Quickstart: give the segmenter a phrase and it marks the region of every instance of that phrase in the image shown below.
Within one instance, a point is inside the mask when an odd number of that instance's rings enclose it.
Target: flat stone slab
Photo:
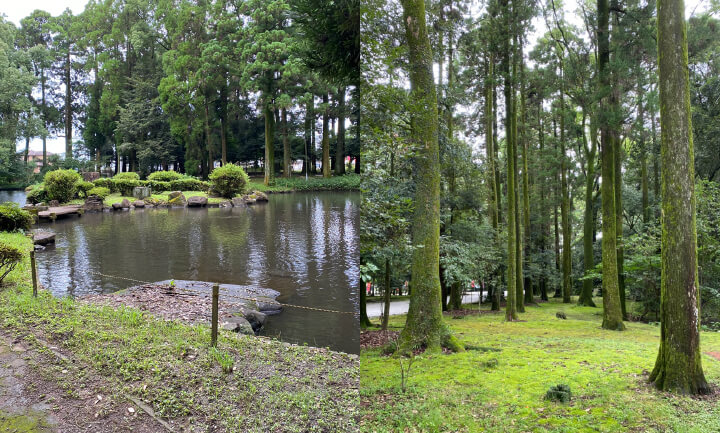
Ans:
[[[82,207],[82,205],[65,205],[67,206],[49,207],[47,211],[38,212],[38,217],[47,219],[50,218],[53,213],[56,217],[66,215],[75,214],[79,214]]]
[[[50,231],[40,230],[36,230],[38,231],[33,231],[33,240],[35,245],[46,245],[51,243],[55,243],[55,239],[56,235],[54,232]]]

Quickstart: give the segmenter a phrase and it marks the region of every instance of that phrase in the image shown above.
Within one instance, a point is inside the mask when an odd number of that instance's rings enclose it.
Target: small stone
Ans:
[[[208,198],[207,197],[199,196],[193,196],[188,199],[187,202],[188,207],[203,207],[207,206],[208,202]]]
[[[127,409],[130,414],[131,414],[135,413],[135,409],[132,407],[128,407],[128,409]]]
[[[136,208],[143,208],[146,206],[144,201],[142,200],[138,200],[134,202],[133,205]]]

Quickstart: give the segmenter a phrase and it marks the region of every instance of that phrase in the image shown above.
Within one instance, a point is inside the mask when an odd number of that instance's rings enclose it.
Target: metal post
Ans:
[[[212,306],[211,339],[211,347],[217,347],[218,323],[218,312],[219,290],[219,284],[214,284],[212,291]]]

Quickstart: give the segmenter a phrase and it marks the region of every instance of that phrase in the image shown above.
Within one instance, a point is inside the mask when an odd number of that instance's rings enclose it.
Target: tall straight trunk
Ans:
[[[323,125],[322,148],[322,173],[324,178],[329,178],[331,175],[330,168],[330,159],[329,136],[329,123],[330,119],[329,114],[329,109],[327,105],[329,101],[329,96],[327,92],[322,96],[323,103],[325,106],[323,113]]]
[[[273,112],[268,103],[266,102],[264,107],[265,141],[264,182],[265,185],[269,185],[274,179],[274,144],[275,122],[275,117]]]
[[[625,287],[624,268],[623,226],[622,209],[622,143],[616,132],[613,132],[614,147],[614,167],[615,199],[616,227],[617,241],[616,245],[617,251],[617,261],[618,281],[622,314],[623,320],[627,320]]]
[[[453,282],[450,288],[450,294],[449,309],[454,310],[460,310],[462,305],[462,290],[461,283],[457,282]]]
[[[560,102],[561,106],[560,121],[560,145],[561,153],[560,157],[561,165],[561,217],[563,238],[562,257],[562,291],[563,303],[571,303],[571,298],[572,285],[571,278],[571,246],[570,209],[570,204],[569,191],[567,177],[567,161],[565,137],[565,119],[566,115],[565,98],[564,64],[560,56],[560,71],[561,81]]]
[[[644,91],[641,81],[638,84],[638,122],[640,126],[639,143],[640,156],[641,186],[641,201],[643,216],[643,224],[646,225],[650,222],[649,195],[648,184],[647,161],[647,154],[644,123],[644,110],[643,97]]]
[[[499,247],[499,222],[498,211],[499,203],[497,199],[499,195],[498,189],[499,187],[495,175],[497,162],[495,156],[495,144],[493,135],[494,113],[494,95],[495,91],[494,76],[494,54],[490,52],[487,64],[488,76],[486,80],[485,97],[485,126],[486,148],[487,172],[487,181],[489,186],[488,205],[490,220],[491,225],[493,229],[493,243]],[[499,297],[500,291],[497,285],[492,285],[492,298],[491,311],[499,311]]]
[[[585,200],[583,242],[583,254],[584,270],[586,276],[591,273],[594,267],[593,246],[594,220],[594,211],[593,190],[595,179],[596,137],[596,130],[593,122],[591,119],[590,131],[591,135],[590,142],[588,146],[585,128],[586,112],[583,108],[582,135],[587,160],[585,190]],[[578,301],[579,305],[594,307],[596,306],[592,298],[593,293],[594,283],[592,279],[584,279],[582,291]]]
[[[29,153],[29,149],[30,137],[28,133],[25,138],[26,144],[25,142],[24,161],[26,165],[28,162]]]
[[[601,134],[601,145],[600,152],[602,168],[601,172],[602,180],[601,192],[602,200],[602,269],[603,319],[602,328],[612,330],[624,330],[623,316],[621,308],[617,266],[615,193],[614,180],[614,154],[612,134],[608,112],[611,107],[608,100],[608,95],[610,91],[609,60],[610,49],[609,38],[609,7],[608,0],[597,0],[598,18],[598,30],[597,30],[599,94],[601,94],[599,123]]]
[[[210,130],[209,121],[209,109],[208,104],[206,99],[204,108],[205,116],[205,128],[206,146],[208,159],[207,162],[207,171],[203,177],[208,176],[213,169],[213,162],[212,147]]]
[[[336,152],[335,175],[344,175],[346,170],[345,167],[345,137],[346,133],[345,126],[346,115],[345,112],[346,90],[344,86],[341,86],[338,92],[338,130]]]
[[[373,325],[369,318],[367,314],[367,296],[365,284],[361,278],[358,279],[360,302],[360,323],[361,329],[366,329]]]
[[[382,330],[387,330],[390,312],[391,296],[391,264],[389,259],[385,259],[384,287],[385,291],[384,294],[384,302],[383,315],[381,327]]]
[[[281,114],[283,126],[283,176],[287,178],[291,177],[292,172],[291,167],[291,152],[289,138],[289,129],[288,122],[287,109],[282,107]]]
[[[518,320],[516,295],[517,285],[517,247],[516,242],[517,232],[516,215],[517,217],[516,201],[515,156],[515,150],[513,133],[514,115],[512,81],[510,73],[511,51],[511,21],[508,0],[502,0],[501,4],[506,34],[503,43],[503,52],[502,71],[504,79],[504,85],[506,140],[507,177],[507,201],[508,205],[507,218],[507,249],[508,253],[507,268],[507,294],[505,318],[508,321]]]
[[[443,345],[457,351],[465,348],[452,336],[442,319],[440,295],[439,255],[440,208],[440,171],[438,131],[437,97],[432,72],[433,57],[425,22],[425,4],[423,0],[402,0],[403,18],[409,54],[409,75],[411,86],[411,99],[414,103],[410,109],[411,124],[410,139],[415,152],[414,178],[415,182],[415,208],[411,223],[411,242],[418,247],[412,249],[411,270],[412,293],[405,326],[399,337],[400,350],[404,352],[424,346],[428,352],[440,352]]]
[[[47,118],[46,95],[46,79],[43,67],[41,70],[41,77],[40,81],[41,85],[41,99],[42,103],[41,110],[42,119],[44,130],[42,133],[43,152],[42,163],[43,170],[47,165],[47,137],[48,123]],[[115,169],[117,173],[117,161]]]
[[[658,0],[658,39],[662,162],[662,197],[661,302],[661,340],[657,360],[649,379],[661,390],[687,394],[705,394],[711,392],[702,369],[700,345],[700,297],[698,279],[696,229],[696,213],[694,189],[694,155],[691,120],[686,24],[684,17],[685,9],[683,0]]]
[[[652,141],[653,153],[652,151],[653,159],[653,166],[654,178],[653,187],[654,197],[657,202],[660,198],[660,168],[659,155],[660,153],[657,148],[656,139],[656,130],[655,113],[651,111],[651,125]]]
[[[530,255],[530,234],[531,230],[530,219],[530,208],[529,191],[530,189],[528,165],[529,157],[529,140],[527,135],[526,100],[525,77],[525,69],[522,46],[522,43],[519,48],[520,54],[520,72],[521,78],[520,82],[521,98],[521,128],[522,134],[520,135],[523,150],[522,159],[523,203],[523,240],[524,250],[523,254],[525,262]],[[532,285],[530,279],[526,272],[523,283],[525,299],[525,303],[534,303]]]
[[[513,20],[512,27],[513,40],[512,53],[513,58],[512,67],[511,87],[513,101],[511,122],[513,154],[513,165],[515,200],[515,253],[516,265],[515,269],[516,273],[516,302],[518,312],[525,312],[524,303],[523,280],[523,250],[522,245],[523,235],[521,223],[519,183],[520,183],[518,165],[518,102],[516,86],[518,82],[518,65],[520,56],[518,48],[519,44],[519,39],[515,27],[515,23]],[[519,85],[520,89],[522,90],[522,84]]]
[[[221,154],[221,164],[224,166],[227,162],[227,109],[228,103],[227,86],[223,84],[220,90],[220,111],[219,115],[220,121]],[[224,83],[227,82],[227,73],[224,71],[223,76]]]
[[[539,162],[541,165],[538,170],[541,175],[539,179],[540,187],[540,210],[543,217],[541,221],[539,247],[542,255],[545,256],[546,246],[546,236],[549,231],[549,225],[545,222],[548,214],[547,210],[546,191],[546,181],[544,171],[544,126],[542,121],[543,105],[543,99],[540,95],[538,102],[538,130],[539,152],[540,157]],[[548,301],[547,284],[545,261],[543,259],[543,267],[539,283],[541,300]]]
[[[314,95],[312,95],[308,102],[306,106],[305,129],[305,152],[304,173],[307,177],[311,165],[309,159],[309,153],[311,152],[313,143],[312,138],[314,134],[314,127],[315,123],[314,112]]]
[[[72,154],[72,121],[73,117],[72,112],[72,96],[71,73],[71,67],[70,48],[68,45],[68,50],[66,56],[65,79],[66,88],[65,101],[65,153],[66,159],[71,159],[73,155]]]

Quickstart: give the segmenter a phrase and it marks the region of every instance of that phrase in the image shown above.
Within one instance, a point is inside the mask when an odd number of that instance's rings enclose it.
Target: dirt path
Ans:
[[[39,350],[22,341],[3,334],[0,329],[0,432],[21,433],[69,433],[93,431],[100,432],[161,432],[166,430],[132,402],[121,396],[108,395],[105,390],[109,388],[100,377],[95,377],[80,366],[75,365],[52,347],[47,350]]]

